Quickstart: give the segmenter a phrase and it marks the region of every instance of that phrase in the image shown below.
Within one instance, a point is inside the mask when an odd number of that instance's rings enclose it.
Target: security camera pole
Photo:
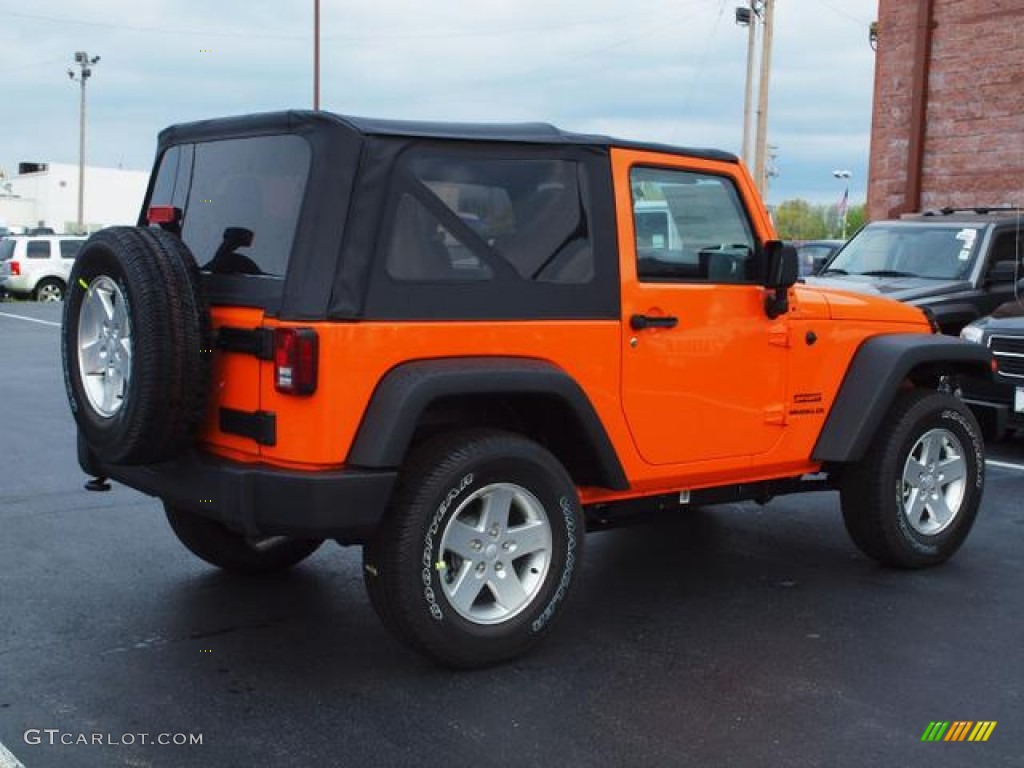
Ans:
[[[86,82],[92,74],[92,67],[100,61],[100,56],[90,58],[85,51],[77,51],[75,55],[75,62],[80,68],[80,72],[77,77],[73,69],[66,70],[71,81],[77,80],[80,84],[81,91],[80,106],[80,137],[77,227],[77,234],[85,234],[84,217],[84,190],[86,131]]]

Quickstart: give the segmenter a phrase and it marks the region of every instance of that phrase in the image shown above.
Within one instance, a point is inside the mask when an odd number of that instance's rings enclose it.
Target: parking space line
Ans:
[[[1024,464],[1019,464],[989,459],[985,461],[987,465],[1002,468],[1024,471]]]
[[[60,327],[62,323],[37,319],[4,312],[0,312],[0,316],[32,322],[50,326]]]
[[[5,747],[1,741],[0,744],[0,768],[25,768],[25,766],[11,753]]]

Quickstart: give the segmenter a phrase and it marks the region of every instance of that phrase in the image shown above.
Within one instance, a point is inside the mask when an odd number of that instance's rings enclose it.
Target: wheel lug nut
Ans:
[[[497,572],[501,572],[504,570],[504,566],[502,562],[498,561],[500,562],[496,562],[494,567]]]
[[[475,551],[480,551],[483,545],[481,541],[474,539],[470,544],[471,548]]]

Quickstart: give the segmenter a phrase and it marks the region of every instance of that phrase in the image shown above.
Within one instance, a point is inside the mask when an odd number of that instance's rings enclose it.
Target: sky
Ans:
[[[394,118],[496,122],[545,121],[567,130],[741,152],[747,31],[734,23],[734,8],[747,0],[647,0],[639,6],[614,0],[371,0],[321,0],[321,108],[344,114]],[[102,57],[88,82],[88,164],[149,170],[158,131],[170,124],[227,115],[312,106],[313,0],[163,0],[44,0],[38,3],[0,0],[0,166],[13,176],[20,161],[78,163],[79,86],[66,75],[77,50]],[[846,182],[833,178],[833,170],[850,170],[850,202],[865,200],[875,56],[868,43],[868,26],[877,15],[877,0],[777,0],[768,117],[768,141],[777,147],[778,176],[770,181],[769,204],[798,197],[817,203],[836,203]]]

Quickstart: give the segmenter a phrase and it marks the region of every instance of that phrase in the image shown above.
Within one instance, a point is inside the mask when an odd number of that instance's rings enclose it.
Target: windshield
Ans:
[[[950,280],[966,278],[971,268],[981,231],[976,227],[893,224],[872,224],[859,232],[838,254],[821,274],[851,274],[885,276],[903,276]]]

